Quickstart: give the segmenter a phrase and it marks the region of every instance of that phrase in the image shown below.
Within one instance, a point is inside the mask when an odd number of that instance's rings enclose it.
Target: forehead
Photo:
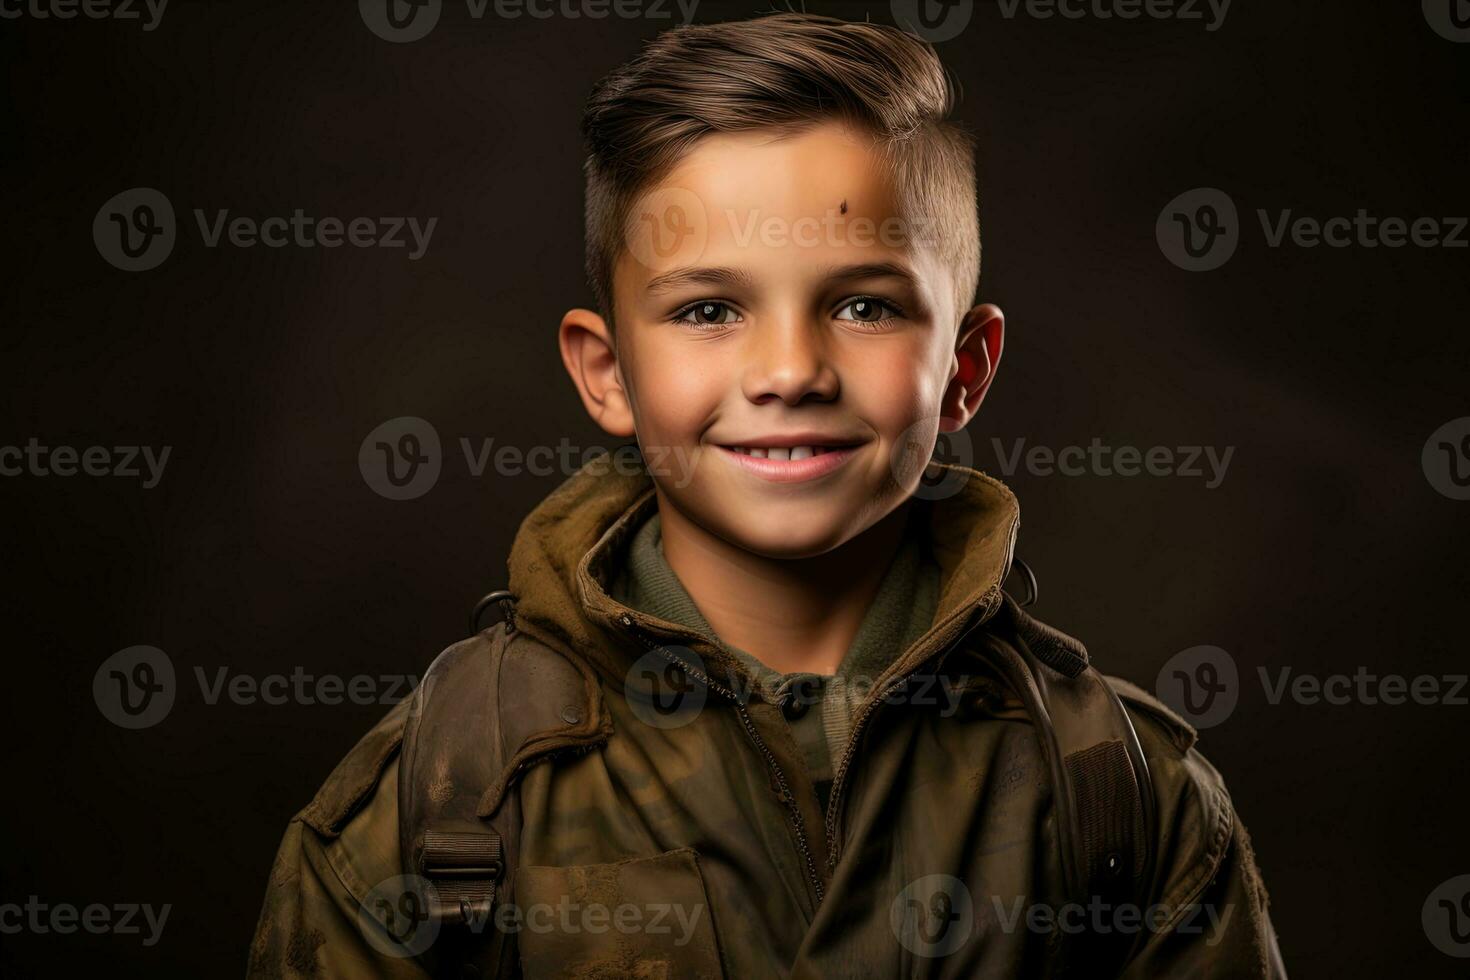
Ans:
[[[932,225],[904,211],[902,192],[882,152],[865,132],[831,121],[788,134],[765,130],[711,135],[700,140],[660,181],[645,190],[631,207],[626,227],[626,249],[619,262],[619,277],[634,290],[672,270],[703,266],[739,267],[764,277],[810,278],[824,268],[861,263],[902,262],[937,291],[944,268],[935,261]]]
[[[849,212],[875,217],[896,215],[899,205],[896,184],[869,136],[841,123],[825,123],[788,134],[762,130],[706,136],[678,164],[663,183],[685,186],[715,207],[760,207],[780,216],[800,217],[826,208],[839,209],[844,200]]]

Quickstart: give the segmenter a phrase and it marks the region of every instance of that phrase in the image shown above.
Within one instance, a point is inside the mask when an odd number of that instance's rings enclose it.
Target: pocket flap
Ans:
[[[591,978],[624,977],[639,980],[683,980],[689,978],[717,980],[723,976],[713,922],[695,850],[685,847],[654,856],[615,863],[563,867],[523,866],[516,871],[513,899],[518,907],[518,942],[524,974],[529,979],[557,977]]]

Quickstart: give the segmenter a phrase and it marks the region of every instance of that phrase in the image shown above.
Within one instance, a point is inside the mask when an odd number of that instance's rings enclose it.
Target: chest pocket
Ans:
[[[517,939],[524,976],[529,980],[569,977],[578,978],[624,977],[639,980],[717,980],[724,976],[710,907],[694,849],[681,848],[650,857],[614,863],[563,867],[523,866],[517,870],[514,887],[519,923]]]

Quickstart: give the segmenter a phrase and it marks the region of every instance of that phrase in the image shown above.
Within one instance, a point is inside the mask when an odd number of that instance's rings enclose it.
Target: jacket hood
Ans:
[[[602,455],[584,465],[531,512],[519,528],[508,562],[510,590],[516,595],[516,627],[588,666],[620,686],[632,663],[654,643],[678,643],[702,657],[713,680],[745,673],[738,660],[687,629],[627,607],[613,599],[607,590],[638,527],[658,507],[652,479],[636,456],[621,452]],[[935,463],[947,472],[944,486],[959,485],[951,495],[935,501],[916,501],[928,515],[911,526],[927,527],[930,549],[941,570],[939,597],[933,624],[883,675],[907,673],[955,639],[977,615],[984,620],[999,606],[1001,584],[1009,572],[1020,515],[1015,497],[1002,483],[974,469]]]

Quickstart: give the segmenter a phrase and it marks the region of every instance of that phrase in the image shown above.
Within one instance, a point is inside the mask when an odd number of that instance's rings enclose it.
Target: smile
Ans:
[[[720,450],[742,468],[763,479],[773,482],[802,482],[818,478],[836,470],[857,453],[858,445],[800,445],[779,447],[743,446],[718,446]]]

